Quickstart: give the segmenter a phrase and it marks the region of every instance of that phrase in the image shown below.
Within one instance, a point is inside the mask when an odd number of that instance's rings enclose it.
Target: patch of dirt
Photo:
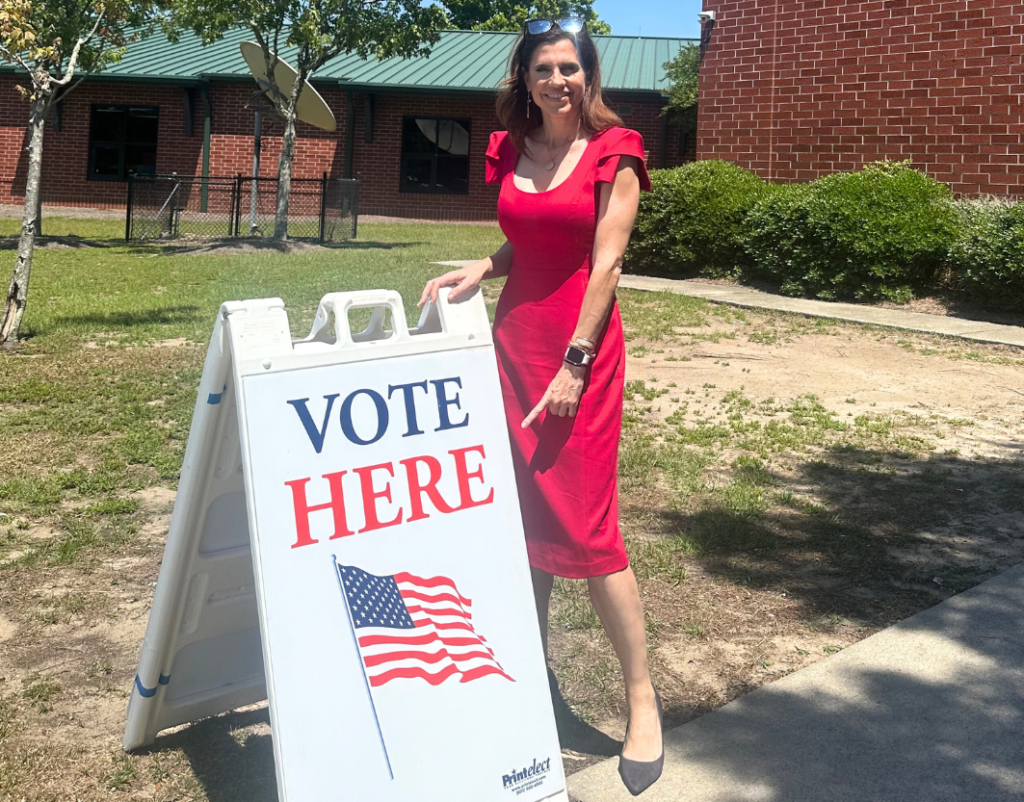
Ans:
[[[297,240],[289,240],[281,242],[265,238],[215,238],[183,237],[175,240],[162,240],[158,242],[167,254],[210,255],[218,256],[231,255],[242,255],[260,253],[276,253],[289,254],[328,250],[325,246],[316,243]]]
[[[44,232],[46,217],[64,217],[94,219],[118,219],[123,220],[125,216],[125,208],[109,208],[105,209],[80,206],[69,206],[42,204]],[[19,219],[23,217],[24,205],[2,204],[0,208],[0,219]]]
[[[1007,308],[1000,309],[977,303],[957,293],[946,293],[944,294],[913,299],[905,304],[897,304],[890,302],[880,302],[875,305],[884,308],[889,308],[912,312],[984,321],[994,323],[1019,326],[1024,325],[1024,315],[1018,310]]]
[[[136,493],[141,509],[135,516],[142,526],[128,544],[98,553],[71,566],[4,571],[0,605],[0,732],[8,720],[9,740],[0,751],[0,765],[10,769],[9,779],[20,800],[107,800],[130,785],[138,791],[130,799],[205,799],[201,796],[166,796],[167,782],[131,784],[140,759],[121,755],[120,746],[126,710],[175,494],[169,488],[153,487]],[[175,765],[175,754],[149,761]],[[39,527],[31,527],[25,535],[34,536]]]
[[[17,631],[17,626],[7,619],[0,615],[0,644],[13,638]]]
[[[156,516],[169,515],[173,508],[176,492],[169,488],[161,486],[155,486],[141,490],[137,494],[142,508],[147,514]]]
[[[496,227],[498,224],[496,220],[452,220],[447,217],[440,219],[398,217],[382,215],[360,215],[358,220],[362,223],[399,224],[461,225],[474,226]]]
[[[823,405],[850,419],[866,414],[900,413],[912,418],[923,417],[945,424],[953,423],[942,440],[943,450],[959,449],[981,457],[1016,458],[1024,455],[1024,431],[1011,423],[1015,412],[1024,409],[1024,373],[1017,364],[1002,364],[965,359],[951,360],[938,356],[932,339],[856,330],[833,334],[807,334],[792,342],[764,345],[741,336],[676,352],[689,358],[685,363],[664,361],[673,354],[642,358],[627,357],[628,378],[655,379],[650,385],[663,388],[674,381],[681,389],[715,385],[706,398],[702,389],[689,404],[709,415],[721,410],[720,398],[730,390],[741,390],[756,403],[770,398],[784,404],[804,394],[815,393]],[[1024,353],[1017,349],[990,347],[983,350],[990,358],[1022,359]],[[663,418],[677,407],[669,400],[676,391],[655,400],[654,407]],[[716,329],[736,334],[737,326],[716,325]]]
[[[627,399],[626,412],[640,417],[642,430],[662,439],[703,424],[723,433],[719,442],[684,447],[711,460],[692,493],[676,495],[664,480],[631,486],[620,495],[620,513],[627,538],[654,544],[688,533],[711,533],[714,538],[703,552],[682,555],[686,579],[676,586],[657,575],[641,580],[654,679],[666,702],[667,725],[681,725],[749,691],[817,661],[1024,560],[1024,351],[932,337],[747,312],[715,319],[657,341],[629,341],[626,381],[641,382],[652,397]],[[552,661],[571,709],[604,736],[621,740],[625,719],[621,680],[614,654],[600,629],[551,630]],[[832,440],[755,455],[737,431],[792,426],[793,408],[812,395],[830,416],[828,426],[847,427]],[[759,512],[745,512],[728,500],[737,472],[735,459],[760,459],[767,474]],[[565,770],[576,772],[607,754],[588,748],[582,735]]]
[[[36,240],[35,247],[44,250],[69,250],[82,248],[101,247],[91,243],[89,240],[75,237],[48,237],[44,236]]]
[[[110,247],[109,241],[95,240],[74,235],[56,236],[44,235],[35,239],[33,248],[43,250],[63,250],[96,249]],[[6,237],[0,236],[0,250],[15,250],[18,243],[18,237]]]

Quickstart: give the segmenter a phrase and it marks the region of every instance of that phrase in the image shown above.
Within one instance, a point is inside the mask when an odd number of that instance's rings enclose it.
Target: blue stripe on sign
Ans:
[[[142,684],[140,678],[136,674],[135,684],[141,696],[145,698],[149,698],[155,695],[158,688],[155,686],[151,689],[145,688]],[[167,685],[170,680],[170,676],[160,674],[158,682],[159,685]]]
[[[227,386],[225,383],[223,390],[219,393],[210,393],[208,396],[208,404],[214,405],[220,403],[225,392],[226,392]]]

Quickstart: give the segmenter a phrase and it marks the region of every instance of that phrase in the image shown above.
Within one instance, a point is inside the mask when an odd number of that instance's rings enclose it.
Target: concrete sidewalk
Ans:
[[[1024,798],[1024,568],[1024,563],[977,587],[666,734],[666,773],[641,799],[657,802],[993,802]],[[625,802],[632,798],[621,784],[613,758],[570,777],[570,797],[576,802]]]
[[[762,309],[883,326],[911,331],[954,337],[985,343],[1007,345],[1024,348],[1024,327],[989,323],[958,318],[918,313],[853,304],[828,302],[782,296],[734,285],[720,285],[690,280],[661,278],[633,275],[622,275],[618,286],[628,289],[671,292],[743,308]],[[462,267],[472,264],[473,260],[438,262],[434,264],[452,267]]]
[[[884,326],[925,333],[957,337],[980,342],[1024,347],[1024,328],[956,318],[860,305],[793,298],[766,293],[740,286],[711,284],[697,281],[625,275],[620,278],[619,287],[653,291],[666,291],[739,307],[780,311],[815,317],[822,317]]]

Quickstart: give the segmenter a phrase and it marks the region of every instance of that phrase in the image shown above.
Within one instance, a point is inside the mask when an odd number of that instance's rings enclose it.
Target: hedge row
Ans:
[[[784,293],[833,300],[903,300],[941,288],[961,289],[983,301],[1024,304],[1024,202],[955,201],[948,187],[902,162],[877,162],[857,172],[832,174],[808,184],[768,184],[749,171],[723,161],[705,161],[652,173],[653,192],[643,194],[634,233],[626,257],[626,269],[631,272],[763,279],[778,284]]]

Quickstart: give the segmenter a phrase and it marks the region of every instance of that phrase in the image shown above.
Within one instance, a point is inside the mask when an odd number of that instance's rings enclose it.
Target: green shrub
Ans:
[[[1018,309],[1024,302],[1024,202],[1013,204],[992,200],[976,200],[959,203],[963,221],[960,235],[950,251],[950,264],[957,277],[959,287],[981,300],[995,301],[1002,305],[1015,305]]]
[[[783,284],[793,294],[799,294],[799,289],[789,286],[789,277],[796,274],[802,265],[814,257],[807,250],[810,207],[809,197],[811,190],[809,184],[772,184],[762,198],[752,209],[745,221],[746,230],[744,244],[750,256],[750,264],[746,274]]]
[[[837,299],[906,301],[914,291],[931,287],[945,263],[959,224],[949,187],[911,168],[908,163],[880,162],[853,173],[835,173],[805,186],[787,186],[767,194],[748,216],[746,246],[754,262],[753,273],[779,281],[787,294],[808,295],[828,300]]]
[[[642,194],[637,220],[625,260],[629,272],[668,272],[692,275],[737,275],[748,260],[743,246],[744,218],[765,191],[766,183],[750,171],[724,161],[712,160],[691,163],[671,170],[652,171],[653,192]]]

